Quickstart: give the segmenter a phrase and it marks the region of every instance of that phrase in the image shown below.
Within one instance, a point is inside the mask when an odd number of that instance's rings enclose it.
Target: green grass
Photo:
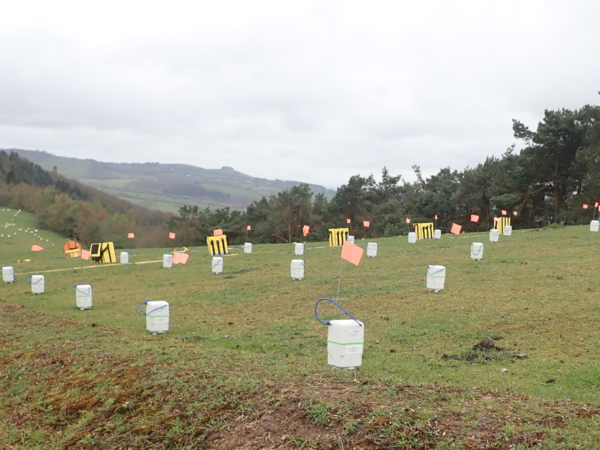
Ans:
[[[192,249],[188,265],[164,269],[159,261],[168,249],[132,250],[131,265],[95,265],[87,261],[61,259],[58,236],[47,235],[56,241],[56,247],[37,254],[27,251],[29,240],[2,242],[1,265],[14,265],[18,282],[1,286],[0,296],[27,309],[17,311],[37,321],[68,321],[65,331],[50,330],[49,340],[63,333],[89,342],[91,329],[103,341],[92,351],[126,361],[153,362],[160,366],[151,377],[173,376],[186,390],[187,370],[213,370],[220,380],[218,389],[237,396],[246,389],[253,394],[252,401],[271,411],[277,403],[287,408],[302,402],[293,412],[316,429],[337,430],[329,439],[356,439],[360,432],[370,444],[384,446],[400,442],[407,448],[428,440],[445,449],[440,430],[447,429],[456,444],[469,445],[469,429],[482,428],[477,417],[504,414],[501,427],[494,430],[494,439],[502,443],[535,441],[538,431],[546,448],[586,448],[584,437],[596,439],[597,405],[591,414],[576,415],[581,403],[600,405],[598,297],[600,282],[596,276],[595,248],[599,237],[584,226],[549,230],[515,231],[512,237],[501,237],[499,244],[489,244],[486,234],[450,236],[409,245],[405,237],[378,239],[379,255],[373,259],[364,257],[359,267],[344,262],[339,302],[366,326],[363,364],[355,373],[332,370],[326,365],[326,328],[315,320],[313,310],[316,299],[336,296],[341,250],[313,242],[307,246],[305,280],[293,282],[289,275],[289,263],[294,258],[292,245],[255,245],[251,256],[234,247],[226,257],[224,274],[216,276],[210,272],[211,262],[206,247]],[[135,314],[135,306],[148,299],[171,302],[171,329],[167,335],[149,339],[144,318]],[[446,289],[436,294],[425,289],[426,268],[432,263],[447,266]],[[76,309],[74,285],[79,282],[94,286],[94,308],[83,312]],[[46,274],[46,294],[33,297],[25,280],[28,273]],[[44,340],[42,331],[32,326],[20,332],[30,353]],[[481,339],[492,339],[499,348],[490,358],[471,349]],[[549,416],[572,413],[576,419],[562,431],[549,424]],[[485,242],[484,259],[479,262],[469,260],[469,245],[475,241]],[[347,383],[341,399],[325,395],[323,386]],[[287,436],[296,448],[320,441],[315,436]],[[370,394],[380,403],[363,414],[360,406]],[[32,387],[14,382],[11,395],[26,395]],[[31,227],[32,218],[24,213],[14,221],[18,227]],[[531,429],[507,416],[523,414],[531,421]],[[190,435],[186,418],[171,433]],[[259,386],[263,383],[279,385],[280,391],[267,393]],[[451,414],[460,417],[460,433],[452,431]],[[333,319],[333,308],[324,304],[320,316]],[[431,418],[445,416],[446,428],[431,423]],[[350,392],[356,393],[357,402],[346,412],[344,406],[352,403]],[[301,385],[319,385],[292,395]],[[236,399],[234,409],[237,415],[244,402]],[[84,392],[73,390],[73,399],[87,396]],[[200,434],[210,440],[216,436],[205,430]],[[30,259],[31,263],[16,265],[16,259]],[[0,223],[7,221],[6,213],[0,212]],[[393,421],[378,420],[392,413]],[[526,359],[514,358],[517,353],[526,353]],[[414,403],[404,397],[411,391]]]

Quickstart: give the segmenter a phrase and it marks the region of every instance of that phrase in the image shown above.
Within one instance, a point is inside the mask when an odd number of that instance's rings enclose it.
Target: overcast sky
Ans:
[[[513,143],[511,118],[519,119],[534,128],[546,109],[579,108],[586,104],[600,104],[600,4],[599,0],[442,1],[168,1],[69,2],[57,1],[5,1],[0,8],[0,148],[40,149],[59,155],[115,162],[148,162],[185,163],[213,169],[226,165],[253,176],[306,181],[333,187],[345,183],[351,175],[379,175],[383,166],[412,180],[412,165],[419,165],[426,175],[448,166],[460,170],[483,161],[486,156],[500,155]]]

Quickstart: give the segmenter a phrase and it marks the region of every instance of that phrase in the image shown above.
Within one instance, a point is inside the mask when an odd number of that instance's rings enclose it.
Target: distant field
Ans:
[[[263,376],[292,388],[303,375],[320,383],[352,382],[353,376],[388,388],[373,394],[382,409],[393,397],[390,386],[440,386],[419,400],[424,415],[413,420],[428,420],[449,410],[467,416],[473,411],[459,407],[463,400],[482,391],[497,393],[487,397],[489,411],[476,414],[503,416],[504,395],[534,395],[546,400],[512,397],[510,408],[551,416],[573,407],[552,402],[579,401],[594,405],[579,424],[564,425],[562,433],[543,421],[531,429],[506,426],[494,435],[499,442],[519,433],[539,429],[546,448],[582,448],[599,434],[591,424],[597,422],[600,403],[598,297],[600,290],[595,253],[600,237],[583,226],[547,230],[515,231],[512,237],[501,237],[499,244],[489,244],[486,234],[443,235],[441,240],[422,241],[410,246],[404,237],[377,239],[380,254],[374,259],[364,257],[359,267],[344,262],[339,303],[365,324],[364,364],[354,374],[329,370],[326,364],[326,327],[314,320],[313,307],[320,297],[336,297],[341,249],[325,247],[325,243],[310,243],[306,253],[306,279],[291,281],[289,263],[294,258],[292,245],[255,245],[251,256],[234,247],[226,258],[224,275],[211,275],[211,261],[206,248],[192,248],[189,264],[164,270],[160,261],[166,249],[135,250],[130,261],[143,264],[93,266],[91,262],[61,258],[57,247],[34,255],[26,249],[31,244],[28,236],[9,243],[2,238],[1,263],[15,266],[17,283],[0,286],[0,296],[33,312],[74,320],[76,324],[92,324],[114,327],[114,335],[150,352],[154,346],[174,355],[163,357],[176,365],[188,350],[203,355],[202,364],[215,364],[215,370],[233,370],[228,359],[246,361],[248,371],[262,360],[268,369]],[[135,314],[135,306],[148,299],[171,302],[171,331],[163,337],[148,338],[144,318]],[[425,290],[426,269],[429,264],[441,264],[447,267],[446,289],[436,294]],[[75,307],[74,285],[79,282],[94,286],[94,309],[82,312]],[[24,279],[31,273],[46,274],[47,293],[33,297]],[[484,259],[480,263],[469,260],[469,246],[473,241],[485,242]],[[452,442],[467,445],[469,429],[479,428],[476,415],[468,426]],[[471,348],[484,339],[491,339],[498,350],[477,351]],[[16,220],[17,227],[32,226],[26,215]],[[323,306],[322,318],[333,319],[332,308]],[[340,410],[332,398],[327,398],[330,412]],[[431,440],[444,449],[441,433]],[[242,368],[239,380],[254,378]],[[16,265],[16,259],[32,258],[31,263]],[[319,425],[313,414],[305,411],[310,423]],[[0,211],[0,224],[11,217]],[[438,405],[439,396],[446,396],[446,406]],[[521,440],[513,448],[528,448]],[[540,409],[528,409],[531,400]],[[239,381],[228,381],[230,389]],[[577,427],[585,427],[583,436]]]
[[[214,209],[216,205],[209,205],[197,203],[192,199],[188,199],[181,197],[174,197],[170,196],[144,193],[125,190],[119,190],[108,188],[102,189],[109,194],[117,196],[132,203],[151,209],[155,209],[164,211],[168,211],[176,213],[183,204],[192,204],[197,205],[201,208],[208,206]]]

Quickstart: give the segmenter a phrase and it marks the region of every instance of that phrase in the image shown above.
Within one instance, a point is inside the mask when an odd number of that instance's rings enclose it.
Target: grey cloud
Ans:
[[[26,10],[16,7],[14,16],[0,18],[0,41],[10,43],[0,48],[0,147],[41,148],[61,155],[96,158],[101,160],[181,162],[206,167],[229,165],[255,176],[302,180],[333,186],[345,183],[350,175],[379,173],[383,166],[411,178],[411,165],[419,164],[427,175],[447,166],[460,170],[483,161],[485,156],[502,154],[513,142],[511,118],[517,118],[534,127],[546,108],[577,108],[597,101],[600,45],[600,32],[595,23],[600,7],[595,1],[557,2],[504,2],[494,5],[475,1],[451,2],[330,2],[277,3],[241,2],[179,4],[158,10],[143,3],[121,6],[109,2],[103,9],[78,11],[90,19],[78,24],[76,16],[49,12],[49,20],[28,20]]]

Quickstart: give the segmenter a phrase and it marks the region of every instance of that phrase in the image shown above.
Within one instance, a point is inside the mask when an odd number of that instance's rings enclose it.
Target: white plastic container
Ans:
[[[470,256],[472,260],[481,260],[483,256],[484,244],[482,243],[476,242],[471,244],[471,249]]]
[[[121,252],[120,255],[120,263],[123,265],[125,265],[129,264],[129,256],[128,252]]]
[[[13,267],[9,266],[7,266],[2,268],[2,272],[3,278],[4,283],[13,283],[15,280],[14,271]]]
[[[164,333],[169,330],[169,303],[165,301],[148,301],[146,304],[146,323],[148,331],[154,334]]]
[[[45,291],[45,277],[42,275],[32,275],[31,278],[31,285],[32,293],[35,294],[43,294]]]
[[[295,246],[295,255],[298,256],[302,256],[304,253],[304,244],[302,243],[296,243]]]
[[[92,309],[92,285],[75,285],[76,293],[76,301],[77,307],[81,310],[87,310]]]
[[[353,244],[355,243],[355,239],[354,236],[347,236],[347,241]]]
[[[434,229],[434,239],[441,239],[442,231],[440,229],[436,229],[435,231]]]
[[[415,244],[417,240],[416,232],[409,232],[408,235],[408,243],[411,244]]]
[[[427,287],[430,291],[437,292],[444,289],[446,272],[446,267],[439,265],[433,265],[427,267]]]
[[[512,234],[512,226],[505,226],[504,229],[504,233],[503,231],[504,236],[511,236]]]
[[[600,227],[600,221],[596,220],[592,220],[590,223],[590,231],[593,232],[598,232]]]
[[[497,243],[499,239],[499,230],[495,229],[491,229],[490,232],[489,238],[490,242],[495,243]]]
[[[293,280],[302,280],[304,277],[305,268],[305,264],[304,260],[297,259],[293,259],[292,261],[291,259],[291,276]]]
[[[361,366],[364,343],[364,323],[353,320],[331,320],[329,325],[327,351],[328,349],[328,364],[340,368],[352,369]]]
[[[244,246],[244,253],[247,254],[251,254],[252,252],[252,243],[245,243]]]
[[[378,244],[376,243],[372,243],[372,242],[367,244],[367,256],[373,258],[375,258],[377,255]]]
[[[172,268],[172,254],[164,254],[163,257],[163,268],[167,268],[168,269]]]
[[[224,262],[224,261],[223,257],[213,257],[212,260],[212,273],[215,274],[219,274],[223,272]]]

